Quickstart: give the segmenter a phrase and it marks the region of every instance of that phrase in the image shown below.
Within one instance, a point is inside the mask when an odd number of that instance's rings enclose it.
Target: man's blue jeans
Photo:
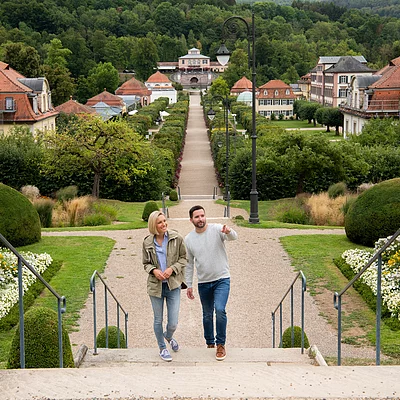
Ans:
[[[198,284],[198,289],[203,311],[203,319],[204,337],[207,344],[221,344],[225,345],[226,339],[227,316],[225,310],[229,295],[230,287],[230,278],[224,278],[216,281]],[[214,314],[215,309],[216,321],[216,336],[214,336],[214,324],[213,320]]]
[[[168,286],[168,284],[163,282],[162,285],[162,293],[161,298],[153,296],[149,296],[151,301],[154,315],[154,330],[158,345],[160,350],[165,349],[166,347],[164,338],[170,340],[172,337],[177,327],[178,323],[181,293],[181,287],[177,288],[171,291]],[[163,329],[163,324],[164,302],[166,303],[167,309],[167,323],[165,333]]]

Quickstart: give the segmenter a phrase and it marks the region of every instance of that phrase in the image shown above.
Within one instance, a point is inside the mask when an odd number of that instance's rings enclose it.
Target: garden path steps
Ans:
[[[232,278],[231,293],[228,305],[227,359],[222,362],[215,361],[213,350],[205,348],[202,336],[201,306],[195,289],[195,300],[190,301],[182,291],[180,320],[176,336],[182,351],[173,355],[174,361],[166,364],[159,359],[152,327],[152,314],[150,302],[146,293],[146,281],[141,262],[141,250],[143,238],[147,233],[147,229],[112,231],[48,232],[43,235],[62,236],[105,236],[115,240],[115,245],[109,257],[103,276],[113,292],[129,314],[128,335],[129,350],[99,350],[99,356],[93,356],[92,296],[90,294],[81,312],[77,331],[70,334],[75,354],[83,344],[89,347],[86,359],[80,369],[24,370],[0,370],[0,400],[17,399],[113,399],[226,398],[327,399],[400,398],[400,368],[391,366],[379,367],[318,367],[311,365],[308,356],[299,354],[299,349],[271,349],[272,341],[271,312],[276,306],[296,275],[278,238],[289,235],[330,234],[344,234],[343,230],[256,229],[234,226],[239,236],[238,241],[227,243]],[[188,208],[197,203],[204,205],[209,222],[233,223],[223,217],[223,207],[211,200],[216,180],[204,143],[204,120],[199,108],[199,95],[191,95],[189,123],[180,184],[183,198],[179,205],[170,208],[169,226],[185,235],[193,228],[188,219]],[[305,301],[305,329],[311,344],[315,344],[324,357],[336,355],[337,341],[334,328],[326,322],[313,298],[306,292]],[[342,344],[342,357],[374,358],[375,350]],[[248,217],[243,210],[231,209],[231,215]],[[109,312],[110,324],[115,324],[113,307]],[[99,311],[98,327],[104,326],[103,317]],[[207,159],[201,167],[200,152]],[[101,289],[97,294],[99,308],[102,295]],[[288,326],[287,313],[283,325]],[[300,317],[295,314],[295,325]]]

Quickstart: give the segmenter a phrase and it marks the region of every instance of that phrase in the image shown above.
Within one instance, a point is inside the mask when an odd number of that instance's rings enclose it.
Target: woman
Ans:
[[[147,286],[147,293],[149,294],[154,314],[154,330],[160,351],[160,357],[165,361],[172,361],[172,358],[166,346],[165,339],[170,345],[173,351],[179,351],[179,346],[173,335],[177,327],[180,302],[181,286],[184,281],[186,264],[187,263],[184,239],[176,231],[167,229],[167,223],[165,215],[159,211],[155,211],[149,215],[148,224],[150,235],[144,238],[143,245],[143,263],[145,271],[148,273]],[[166,303],[167,309],[167,323],[165,332],[163,328],[163,315],[164,303]]]

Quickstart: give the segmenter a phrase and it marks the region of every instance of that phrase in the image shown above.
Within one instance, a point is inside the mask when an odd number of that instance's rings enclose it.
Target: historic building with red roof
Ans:
[[[95,114],[96,110],[90,106],[84,105],[75,100],[74,101],[71,97],[68,101],[54,108],[60,113],[64,113],[69,115],[73,114],[81,116]]]
[[[58,113],[53,107],[51,101],[51,93],[48,81],[45,77],[33,78],[27,78],[13,69],[7,64],[0,61],[0,132],[7,133],[13,126],[27,126],[33,134],[37,130],[45,131],[48,130],[54,130],[56,125],[55,121]]]
[[[357,75],[353,76],[347,90],[347,97],[346,102],[341,105],[340,108],[344,116],[344,126],[343,131],[345,136],[349,134],[360,134],[366,122],[372,118],[400,117],[400,56],[398,58],[391,60],[389,64],[371,76],[367,77]]]
[[[293,106],[296,96],[293,92],[292,87],[280,80],[271,80],[258,88],[256,97],[257,101],[256,106],[256,112],[270,119],[273,114],[276,118],[282,117],[281,118],[287,119],[293,116]]]
[[[151,102],[153,102],[157,99],[161,97],[165,97],[169,98],[169,103],[172,104],[177,102],[177,92],[173,86],[169,78],[165,75],[158,71],[151,75],[145,83],[145,85],[151,92]]]
[[[139,81],[134,77],[123,83],[120,87],[116,89],[115,94],[121,98],[125,102],[128,109],[135,108],[137,103],[143,106],[150,104],[151,100],[151,92],[144,83]]]
[[[105,120],[107,120],[116,116],[126,114],[127,110],[126,104],[122,98],[116,95],[110,93],[104,89],[104,91],[97,95],[87,100],[86,105],[94,108],[97,113]]]
[[[232,87],[230,93],[233,96],[237,96],[241,93],[248,91],[251,92],[252,90],[252,82],[246,77],[244,76],[236,82],[235,83]]]

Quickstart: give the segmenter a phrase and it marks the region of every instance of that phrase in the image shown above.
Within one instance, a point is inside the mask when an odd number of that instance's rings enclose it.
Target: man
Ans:
[[[192,283],[193,283],[194,264],[196,267],[198,282],[198,289],[203,311],[203,322],[204,336],[208,348],[216,348],[216,359],[220,361],[225,359],[226,355],[226,348],[225,350],[227,318],[225,310],[229,295],[230,287],[230,274],[228,260],[224,240],[237,240],[237,233],[226,225],[216,224],[207,224],[204,207],[198,205],[191,208],[189,212],[190,219],[195,229],[185,237],[185,243],[187,251],[188,263],[186,270],[187,295],[189,299],[194,299]],[[216,316],[216,335],[214,335],[214,309]]]

